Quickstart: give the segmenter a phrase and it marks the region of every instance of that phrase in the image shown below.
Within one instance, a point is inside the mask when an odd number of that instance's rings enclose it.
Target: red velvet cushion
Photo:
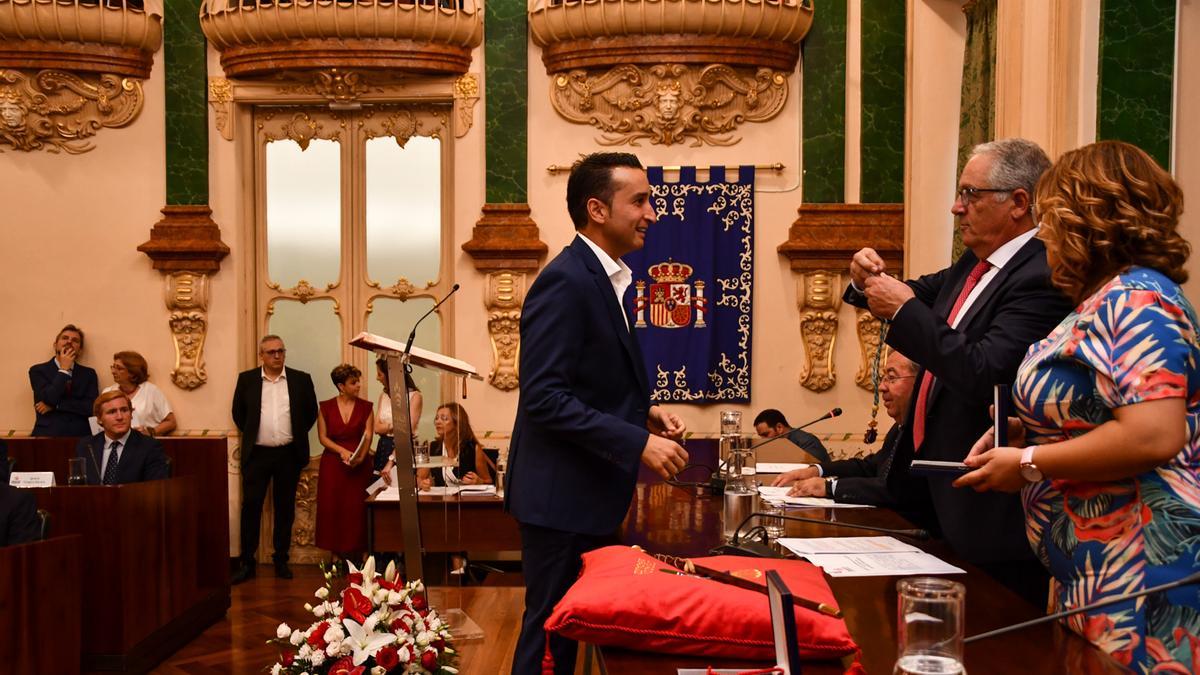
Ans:
[[[775,656],[767,595],[706,579],[665,574],[658,571],[672,567],[639,550],[623,546],[611,546],[584,554],[581,576],[554,609],[544,628],[565,637],[594,644],[648,651],[773,661]],[[793,595],[837,606],[822,570],[805,561],[724,556],[693,559],[697,564],[765,584],[765,570],[778,570]],[[796,607],[797,638],[803,659],[835,659],[858,651],[843,620]]]

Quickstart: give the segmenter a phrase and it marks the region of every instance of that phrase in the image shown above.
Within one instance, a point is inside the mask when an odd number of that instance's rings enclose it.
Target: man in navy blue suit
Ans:
[[[29,369],[29,377],[33,393],[36,421],[32,432],[34,436],[82,437],[92,435],[88,419],[92,412],[93,403],[98,393],[98,379],[94,370],[77,362],[84,349],[84,332],[71,323],[60,330],[54,344],[54,358],[44,363],[36,364]]]
[[[164,479],[168,478],[168,468],[165,454],[161,445],[157,440],[139,433],[131,428],[133,409],[129,397],[118,389],[100,394],[94,405],[94,413],[102,431],[96,435],[79,440],[76,450],[76,456],[85,460],[87,485],[111,485]]]
[[[540,675],[547,644],[544,622],[580,572],[581,554],[611,542],[631,503],[640,461],[666,479],[685,467],[688,455],[677,442],[685,429],[681,419],[650,403],[648,384],[639,347],[620,303],[633,275],[619,257],[643,247],[647,229],[656,219],[645,172],[635,155],[598,152],[575,163],[567,183],[567,205],[578,236],[538,275],[525,300],[521,322],[521,390],[510,448],[506,507],[520,523],[523,569],[526,585],[525,612],[511,672],[521,675]],[[553,673],[573,673],[577,644],[551,635],[548,646],[554,661]]]

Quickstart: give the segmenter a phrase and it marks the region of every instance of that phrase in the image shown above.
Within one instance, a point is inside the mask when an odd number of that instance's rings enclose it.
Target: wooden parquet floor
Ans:
[[[265,672],[277,657],[276,649],[266,643],[281,621],[295,627],[310,625],[311,617],[303,608],[322,581],[319,570],[310,566],[292,566],[296,577],[291,581],[276,579],[270,566],[262,565],[257,578],[233,588],[231,606],[224,620],[212,626],[201,635],[151,672],[167,675],[253,674]],[[431,600],[436,607],[461,606],[473,620],[480,624],[486,634],[484,640],[460,641],[460,673],[467,675],[495,675],[510,672],[512,655],[519,631],[522,610],[523,586],[468,587],[460,589],[431,588]]]

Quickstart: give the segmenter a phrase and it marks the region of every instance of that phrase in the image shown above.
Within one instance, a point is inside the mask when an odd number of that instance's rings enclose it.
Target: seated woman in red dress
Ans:
[[[337,396],[319,404],[318,430],[319,440],[324,449],[319,469],[315,541],[318,547],[331,551],[343,559],[358,558],[366,550],[366,489],[373,480],[372,463],[368,459],[374,417],[371,403],[359,397],[361,389],[361,371],[352,365],[342,364],[332,369],[331,378],[339,392]]]

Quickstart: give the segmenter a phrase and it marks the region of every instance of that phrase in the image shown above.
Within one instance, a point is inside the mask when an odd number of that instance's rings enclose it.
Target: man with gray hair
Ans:
[[[982,494],[952,487],[953,474],[915,478],[902,469],[915,459],[961,462],[975,441],[991,426],[989,411],[995,385],[1012,383],[1021,360],[1031,343],[1045,337],[1071,309],[1071,302],[1050,284],[1044,246],[1038,238],[1033,200],[1035,185],[1051,162],[1035,143],[1022,139],[1006,139],[976,146],[962,171],[951,209],[967,250],[951,267],[904,282],[891,275],[877,252],[867,247],[854,254],[850,267],[852,282],[843,299],[892,323],[886,341],[922,367],[916,375],[909,422],[897,447],[888,483],[893,490],[928,492],[935,516],[921,525],[938,528],[957,554],[984,569],[1036,604],[1044,605],[1048,579],[1025,540],[1023,510],[1018,495]]]

